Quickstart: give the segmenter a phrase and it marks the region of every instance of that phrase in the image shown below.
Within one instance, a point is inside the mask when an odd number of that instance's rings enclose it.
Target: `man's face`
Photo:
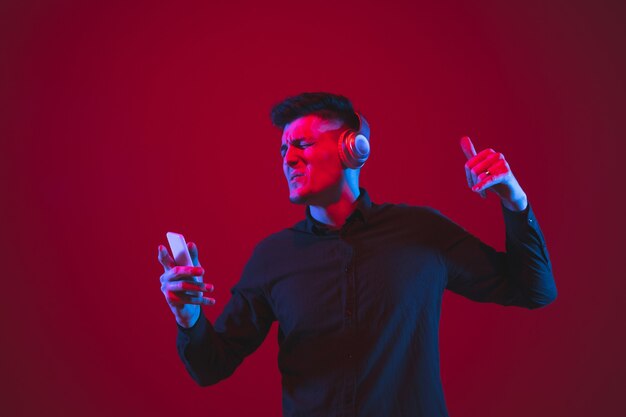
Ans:
[[[338,152],[338,139],[342,130],[342,122],[338,120],[325,120],[315,115],[309,115],[297,119],[285,126],[282,137],[281,155],[283,156],[283,170],[287,180],[290,194],[289,198],[292,203],[324,206],[338,200],[345,180],[343,167]]]

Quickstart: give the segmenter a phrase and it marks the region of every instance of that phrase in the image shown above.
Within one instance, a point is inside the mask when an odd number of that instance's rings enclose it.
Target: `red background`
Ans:
[[[500,205],[492,194],[485,202],[467,190],[458,138],[470,134],[478,148],[492,147],[504,153],[530,198],[547,238],[560,296],[549,308],[532,311],[473,303],[450,293],[445,296],[440,336],[444,388],[451,416],[622,416],[625,370],[624,309],[618,305],[626,288],[623,269],[623,187],[619,166],[626,151],[623,132],[626,63],[624,2],[524,1],[520,2],[269,2],[86,2],[4,1],[0,6],[0,170],[2,235],[1,345],[0,366],[2,416],[125,416],[138,415],[275,416],[280,414],[280,380],[276,364],[276,328],[230,379],[210,388],[198,388],[187,375],[175,352],[175,324],[160,291],[157,245],[165,242],[165,231],[179,231],[198,244],[207,279],[216,285],[217,306],[204,309],[212,319],[221,311],[254,245],[262,238],[303,218],[303,207],[289,204],[279,153],[280,132],[269,124],[269,108],[286,96],[305,91],[330,91],[347,95],[371,122],[373,155],[362,172],[362,182],[374,200],[434,206],[496,248],[504,248]]]

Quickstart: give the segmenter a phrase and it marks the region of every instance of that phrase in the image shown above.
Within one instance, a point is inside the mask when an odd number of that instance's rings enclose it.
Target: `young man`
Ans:
[[[489,149],[476,154],[469,138],[463,138],[461,145],[468,159],[466,170],[468,183],[477,194],[490,189],[501,198],[506,228],[506,253],[497,252],[431,208],[373,203],[358,182],[360,167],[369,154],[368,124],[344,97],[323,93],[307,93],[286,99],[272,110],[272,122],[283,130],[281,152],[291,202],[306,205],[306,219],[265,239],[256,247],[222,314],[213,325],[203,316],[199,304],[215,304],[201,293],[212,291],[213,285],[193,281],[203,276],[195,244],[189,245],[195,267],[177,267],[163,246],[159,246],[159,259],[166,272],[161,276],[162,290],[178,322],[178,351],[190,374],[201,385],[211,385],[231,375],[244,358],[260,345],[275,320],[279,321],[279,364],[283,387],[283,411],[285,416],[447,416],[439,373],[438,328],[443,289],[452,290],[473,300],[532,308],[549,304],[557,295],[544,239],[526,197],[502,155]]]

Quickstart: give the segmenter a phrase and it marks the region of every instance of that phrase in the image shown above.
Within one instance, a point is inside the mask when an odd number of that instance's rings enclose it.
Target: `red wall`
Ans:
[[[175,354],[175,324],[160,291],[157,248],[169,230],[179,231],[198,244],[208,280],[215,284],[218,304],[205,310],[210,318],[218,316],[254,245],[268,234],[297,222],[304,208],[289,204],[279,156],[280,133],[269,124],[269,107],[286,96],[304,91],[326,90],[348,95],[371,123],[373,155],[362,172],[362,183],[376,202],[401,202],[434,206],[490,244],[502,249],[504,236],[499,205],[494,195],[483,201],[467,189],[458,138],[470,134],[478,148],[492,147],[504,153],[531,201],[547,238],[559,290],[559,300],[545,309],[532,311],[473,303],[450,293],[445,296],[440,337],[444,386],[451,416],[621,416],[625,371],[624,308],[617,305],[626,288],[622,265],[624,189],[620,165],[626,152],[623,133],[626,62],[623,2],[528,1],[522,2],[296,2],[269,5],[264,2],[204,2],[163,5],[159,2],[5,1],[0,6],[0,212],[2,221],[1,388],[0,414],[8,416],[131,416],[138,415],[275,416],[280,414],[280,380],[276,364],[276,329],[231,378],[211,388],[196,387]]]

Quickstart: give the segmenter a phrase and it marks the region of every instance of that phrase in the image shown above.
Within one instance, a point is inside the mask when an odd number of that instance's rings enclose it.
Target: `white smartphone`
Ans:
[[[184,237],[182,234],[171,232],[166,233],[166,234],[176,265],[181,266],[193,266],[190,254]]]

